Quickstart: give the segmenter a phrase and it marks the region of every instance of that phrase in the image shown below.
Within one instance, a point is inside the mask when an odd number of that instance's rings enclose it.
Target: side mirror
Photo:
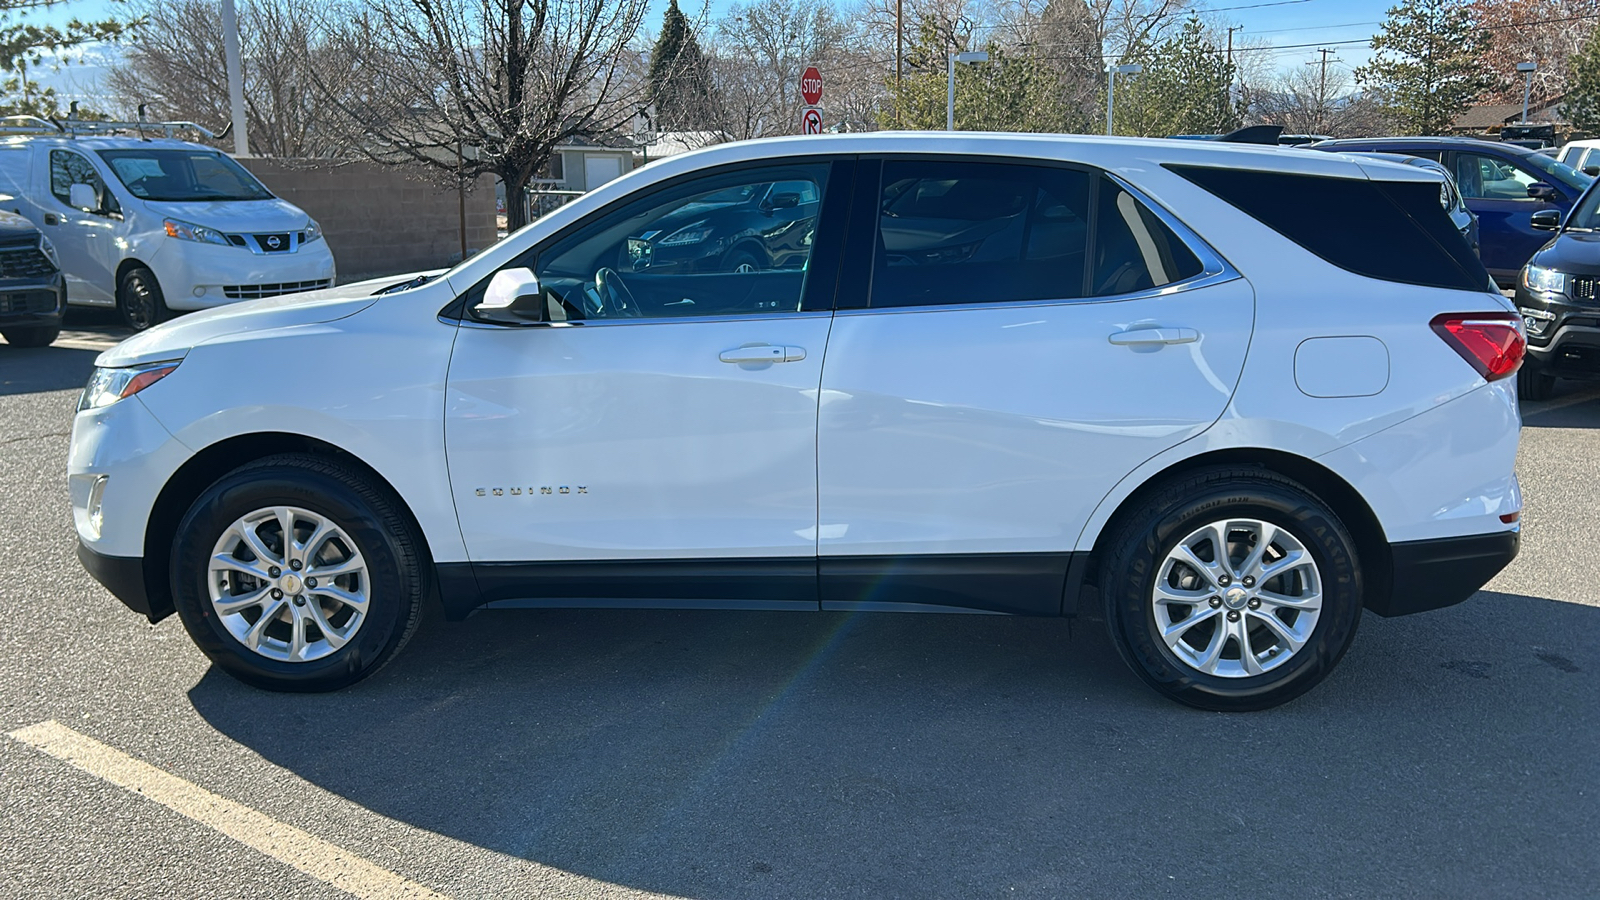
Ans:
[[[797,208],[800,204],[800,195],[797,193],[779,193],[770,196],[766,204],[768,209],[784,209]]]
[[[1555,231],[1559,229],[1561,222],[1561,213],[1557,210],[1541,210],[1531,214],[1531,228],[1544,231]]]
[[[1554,187],[1548,184],[1541,182],[1536,182],[1527,186],[1527,196],[1531,198],[1540,200],[1553,201],[1557,199],[1559,195]]]
[[[85,211],[98,212],[101,207],[98,193],[94,187],[85,183],[72,183],[69,188],[69,205]]]
[[[491,279],[482,300],[474,306],[474,312],[486,319],[503,321],[510,320],[540,322],[547,321],[545,301],[537,278],[529,268],[520,267],[498,271]]]
[[[1592,176],[1600,176],[1600,164],[1595,165],[1585,165],[1582,169],[1582,173]]]

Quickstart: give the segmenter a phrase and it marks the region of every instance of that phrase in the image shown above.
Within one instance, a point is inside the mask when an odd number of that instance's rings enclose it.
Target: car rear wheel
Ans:
[[[1361,613],[1361,569],[1353,540],[1336,515],[1312,493],[1289,479],[1257,469],[1221,468],[1192,473],[1158,490],[1122,519],[1100,579],[1111,635],[1122,658],[1146,684],[1174,700],[1207,710],[1234,711],[1261,709],[1287,702],[1313,687],[1329,674],[1352,642]]]
[[[125,272],[118,285],[117,308],[127,326],[136,331],[145,330],[171,317],[171,313],[164,300],[164,295],[154,275],[148,268],[134,267]]]
[[[1543,373],[1525,366],[1518,371],[1517,378],[1518,397],[1523,400],[1540,401],[1549,399],[1553,394],[1556,382],[1556,377],[1549,374]]]
[[[49,346],[58,338],[62,329],[59,325],[47,326],[23,327],[5,329],[2,333],[7,342],[14,346],[26,348],[35,348]]]
[[[223,477],[200,495],[179,526],[172,556],[172,587],[178,613],[193,640],[218,666],[245,683],[272,690],[323,691],[346,686],[375,672],[398,652],[416,628],[428,581],[420,541],[389,491],[342,464],[314,456],[282,455],[246,465]]]

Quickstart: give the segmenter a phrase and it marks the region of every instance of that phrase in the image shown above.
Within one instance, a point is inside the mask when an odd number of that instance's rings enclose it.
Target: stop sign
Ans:
[[[806,69],[802,75],[800,82],[801,94],[807,105],[815,106],[819,103],[822,95],[822,77],[817,67],[811,66]]]

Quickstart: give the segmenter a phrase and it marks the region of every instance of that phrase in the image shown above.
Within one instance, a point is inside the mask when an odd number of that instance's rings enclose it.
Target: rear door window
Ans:
[[[1083,170],[1049,166],[946,160],[889,160],[884,163],[879,200],[870,306],[881,307],[1077,299],[1126,293],[1166,284],[1198,273],[1202,265],[1150,211],[1111,180]]]

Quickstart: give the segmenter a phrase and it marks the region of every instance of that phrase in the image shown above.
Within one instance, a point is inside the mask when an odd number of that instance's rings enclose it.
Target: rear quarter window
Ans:
[[[1356,274],[1391,282],[1482,292],[1488,288],[1489,275],[1440,204],[1439,186],[1430,182],[1395,182],[1195,166],[1168,166],[1169,169],[1229,203],[1325,261]]]

